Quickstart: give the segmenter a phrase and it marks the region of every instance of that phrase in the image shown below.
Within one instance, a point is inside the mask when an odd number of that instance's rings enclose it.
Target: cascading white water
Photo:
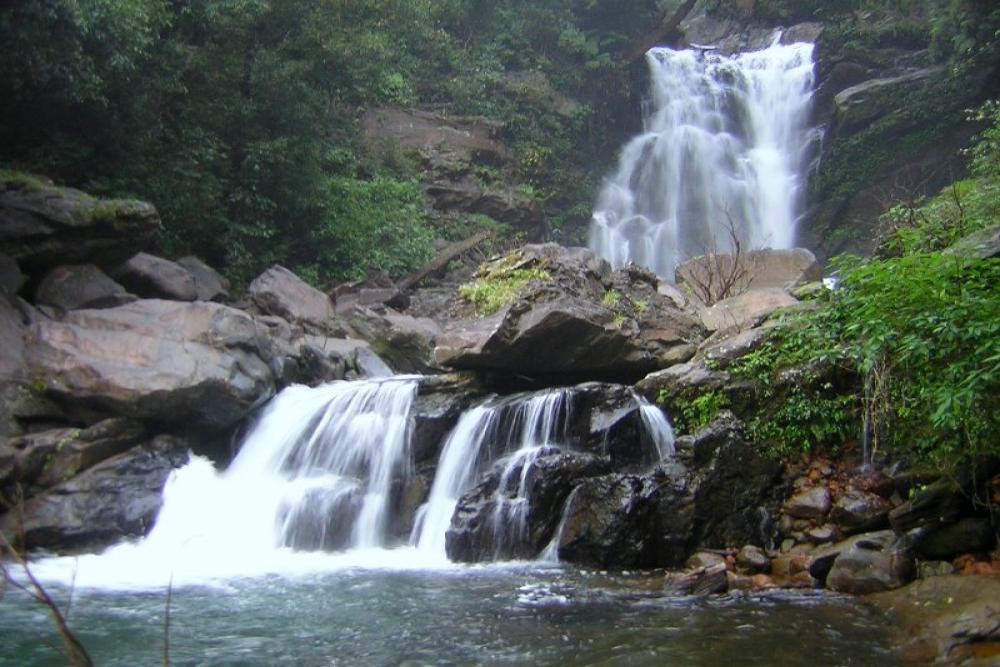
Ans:
[[[675,434],[669,422],[662,411],[639,394],[633,390],[632,394],[639,407],[640,418],[646,431],[652,440],[658,454],[659,460],[663,460],[675,453]]]
[[[477,471],[496,460],[503,465],[494,499],[494,510],[490,520],[495,550],[502,551],[505,544],[523,537],[528,510],[527,483],[534,461],[554,446],[565,447],[569,444],[569,429],[574,397],[573,389],[554,389],[532,394],[489,400],[464,413],[448,437],[442,450],[433,485],[427,501],[418,511],[410,542],[427,555],[444,557],[447,532],[460,497],[474,485]],[[664,413],[633,391],[645,432],[656,449],[658,461],[674,454],[674,433]],[[547,550],[540,558],[556,561],[555,556]]]
[[[138,543],[118,545],[100,555],[80,558],[79,585],[140,587],[165,585],[168,576],[176,582],[199,581],[276,572],[311,571],[337,565],[324,550],[344,549],[367,554],[362,561],[373,567],[379,559],[370,555],[385,545],[392,484],[409,474],[408,428],[411,405],[418,387],[416,377],[400,376],[386,379],[332,383],[314,388],[292,385],[270,402],[228,469],[220,474],[207,459],[193,456],[189,464],[173,472],[164,487],[163,506],[149,535]],[[68,559],[54,559],[35,566],[44,577],[49,570],[57,580]]]
[[[589,246],[618,268],[629,261],[649,268],[665,279],[672,279],[677,263],[696,255],[731,251],[730,225],[745,249],[766,247],[785,248],[793,245],[807,168],[820,133],[807,127],[814,81],[811,43],[778,44],[779,35],[768,49],[729,57],[703,50],[651,49],[646,56],[652,78],[650,107],[643,133],[630,141],[622,151],[616,173],[604,185],[593,216]]]
[[[523,482],[532,462],[545,446],[564,440],[570,416],[572,393],[569,389],[555,389],[536,394],[489,401],[464,413],[446,440],[428,500],[418,511],[411,540],[420,550],[439,555],[445,554],[445,535],[460,496],[472,486],[477,468],[483,463],[490,463],[495,457],[508,455],[497,492],[496,511],[491,518],[494,531],[499,535],[510,522],[522,526],[526,507]],[[520,471],[518,487],[510,488],[516,471]],[[513,501],[505,496],[514,492]],[[485,453],[487,461],[481,461]]]

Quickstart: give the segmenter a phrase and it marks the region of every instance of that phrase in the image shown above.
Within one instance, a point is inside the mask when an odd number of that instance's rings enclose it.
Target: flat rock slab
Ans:
[[[24,272],[37,276],[54,266],[64,264],[94,263],[104,268],[111,268],[124,261],[152,241],[160,225],[159,215],[152,205],[139,201],[98,199],[75,189],[56,186],[43,180],[26,177],[11,176],[0,179],[0,250],[18,263]]]
[[[967,576],[947,575],[922,579],[898,590],[866,596],[865,600],[888,613],[897,628],[892,634],[892,640],[905,664],[958,664],[980,667],[994,666],[1000,663],[1000,579],[988,576]]]

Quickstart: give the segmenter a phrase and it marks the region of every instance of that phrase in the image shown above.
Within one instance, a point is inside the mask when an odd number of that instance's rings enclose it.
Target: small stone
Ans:
[[[771,566],[770,560],[763,550],[759,547],[751,545],[745,545],[738,553],[736,557],[737,565],[745,571],[753,574],[766,572],[770,570]]]
[[[829,490],[824,486],[819,486],[795,495],[786,501],[783,508],[786,513],[795,518],[802,519],[819,519],[826,515],[831,507],[831,499]]]
[[[788,553],[794,547],[796,543],[794,539],[790,538],[785,538],[782,542],[780,546],[780,551],[783,553]]]
[[[719,564],[708,568],[703,568],[682,572],[668,573],[664,580],[664,589],[668,594],[683,595],[707,595],[725,592],[728,586],[726,564]]]
[[[794,553],[792,554],[782,554],[771,561],[771,573],[775,576],[790,576],[804,572],[808,572],[809,566],[811,562],[811,557],[805,554]]]
[[[823,544],[837,541],[843,538],[842,533],[836,525],[828,523],[818,527],[810,529],[806,534],[807,538],[814,544]]]
[[[817,584],[816,580],[807,572],[803,571],[789,575],[781,576],[776,575],[772,577],[774,584],[781,588],[791,588],[796,589],[815,588]]]
[[[694,554],[685,561],[685,567],[689,569],[707,568],[726,563],[726,559],[721,555],[714,553],[701,551]]]

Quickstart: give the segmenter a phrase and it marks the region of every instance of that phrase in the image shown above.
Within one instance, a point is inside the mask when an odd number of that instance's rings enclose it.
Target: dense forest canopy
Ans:
[[[469,227],[454,228],[426,217],[417,178],[419,163],[402,151],[365,151],[359,141],[359,119],[364,110],[384,106],[420,106],[455,115],[483,116],[496,122],[496,134],[513,150],[512,164],[485,176],[516,185],[540,202],[549,231],[570,223],[580,230],[586,223],[597,183],[629,123],[634,127],[634,79],[624,54],[683,3],[673,0],[542,0],[443,0],[28,0],[1,8],[0,159],[9,167],[36,172],[97,193],[135,196],[154,202],[164,219],[159,249],[169,256],[193,251],[241,282],[272,262],[281,261],[318,284],[362,276],[373,266],[398,275],[429,257],[434,238],[467,235]],[[773,0],[755,4],[754,13],[777,20],[825,19],[875,5],[932,17],[932,29],[916,36],[934,45],[939,59],[959,63],[996,56],[1000,11],[988,0],[944,0],[814,3]],[[554,95],[572,101],[568,111],[550,103]],[[718,12],[727,12],[728,3],[709,3]]]

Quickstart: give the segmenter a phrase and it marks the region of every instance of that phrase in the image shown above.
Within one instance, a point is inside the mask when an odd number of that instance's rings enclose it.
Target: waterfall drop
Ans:
[[[605,182],[592,218],[590,247],[618,268],[629,262],[648,267],[664,279],[672,279],[676,265],[692,256],[733,250],[731,236],[738,238],[743,248],[790,248],[795,240],[795,228],[804,193],[805,176],[820,133],[807,127],[814,81],[812,43],[780,45],[777,38],[768,49],[728,57],[700,49],[678,50],[655,48],[645,54],[651,75],[651,98],[642,133],[630,141],[621,152],[617,172]]]

